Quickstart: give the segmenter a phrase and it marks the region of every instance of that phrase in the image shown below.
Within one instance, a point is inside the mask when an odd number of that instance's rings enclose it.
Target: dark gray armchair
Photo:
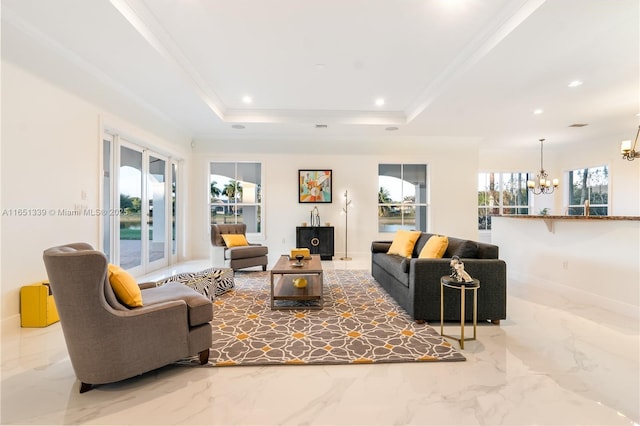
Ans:
[[[141,285],[143,307],[130,308],[120,303],[109,283],[107,270],[108,264],[106,256],[85,243],[74,243],[44,250],[43,257],[51,289],[57,308],[70,359],[77,378],[81,381],[80,393],[88,391],[95,385],[115,382],[147,372],[179,360],[198,354],[200,363],[207,364],[212,340],[211,320],[213,308],[210,300],[192,289],[179,283],[169,283],[159,287],[152,283]]]
[[[224,247],[224,260],[227,265],[235,271],[239,269],[256,266],[261,266],[263,271],[266,270],[268,262],[268,247],[257,244],[250,244],[246,246],[227,247],[222,236],[224,234],[246,234],[246,224],[215,224],[211,226],[211,242],[213,246]]]

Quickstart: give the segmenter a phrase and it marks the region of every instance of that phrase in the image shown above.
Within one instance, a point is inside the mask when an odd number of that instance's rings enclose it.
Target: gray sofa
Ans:
[[[478,302],[477,321],[490,321],[496,324],[506,317],[506,263],[498,258],[498,246],[490,244],[452,237],[448,237],[449,243],[443,258],[437,259],[418,259],[418,255],[430,237],[435,234],[422,233],[415,245],[411,258],[387,254],[391,241],[372,241],[371,274],[376,280],[408,313],[416,321],[440,322],[440,278],[451,273],[450,258],[455,255],[459,256],[464,263],[465,269],[472,277],[480,280],[480,287],[477,291]],[[460,300],[459,292],[453,289],[445,288],[444,295],[444,321],[460,321]],[[472,321],[472,291],[466,293],[465,316],[467,320]]]

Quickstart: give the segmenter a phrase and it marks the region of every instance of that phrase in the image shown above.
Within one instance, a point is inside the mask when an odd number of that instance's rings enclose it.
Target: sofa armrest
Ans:
[[[499,259],[464,259],[465,270],[473,277],[480,281],[480,287],[478,291],[478,317],[498,320],[506,318],[506,263]],[[440,286],[440,277],[451,274],[450,259],[445,258],[441,259],[411,259],[409,275],[409,282],[413,287],[416,318],[425,319],[433,319],[433,312],[439,312]],[[492,314],[485,314],[488,310]]]
[[[411,258],[409,264],[410,280],[416,283],[417,291],[419,291],[418,287],[420,283],[435,283],[439,284],[440,278],[444,275],[450,275],[451,271],[450,262],[450,258]]]
[[[476,278],[480,280],[481,286],[486,282],[488,286],[490,281],[493,283],[498,282],[500,286],[506,286],[506,263],[500,259],[464,259],[465,271],[469,273],[472,278]],[[434,282],[439,283],[440,277],[444,275],[450,275],[451,271],[450,262],[450,258],[430,259],[420,259],[412,258],[410,260],[409,271],[411,275],[410,279],[420,282]]]
[[[374,253],[387,253],[392,243],[391,241],[373,241],[371,247],[371,252]]]

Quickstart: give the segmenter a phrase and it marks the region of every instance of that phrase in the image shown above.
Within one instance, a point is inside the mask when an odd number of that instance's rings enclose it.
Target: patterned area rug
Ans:
[[[213,340],[210,356],[210,366],[295,364],[346,364],[433,361],[464,361],[465,357],[448,343],[429,325],[415,323],[375,281],[368,271],[324,271],[324,306],[323,310],[296,309],[271,311],[270,306],[269,272],[237,272],[235,276],[235,290],[217,297],[214,303]]]

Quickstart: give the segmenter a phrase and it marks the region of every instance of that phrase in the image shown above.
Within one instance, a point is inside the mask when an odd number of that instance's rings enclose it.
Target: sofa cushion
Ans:
[[[398,230],[395,235],[392,243],[387,253],[388,254],[394,254],[409,258],[411,257],[416,242],[422,233],[420,231],[416,231]]]
[[[418,258],[442,258],[448,246],[448,237],[440,235],[435,235],[430,238],[420,252]]]
[[[388,274],[392,276],[406,287],[409,287],[409,269],[408,267],[410,259],[397,255],[389,255],[382,253],[374,253],[372,261],[375,263]]]
[[[410,272],[410,265],[411,259],[409,258],[404,258],[401,263],[401,271],[407,274]]]
[[[154,287],[142,290],[142,295],[145,305],[152,305],[160,303],[178,300],[182,300],[187,304],[189,321],[189,326],[195,326],[209,322],[213,317],[213,306],[210,300],[206,297],[186,286],[180,283],[174,282],[170,282],[158,287]]]
[[[250,245],[248,246],[241,246],[235,247],[228,249],[225,253],[225,259],[229,259],[231,260],[238,259],[257,258],[255,257],[266,256],[268,253],[268,247],[259,245]]]
[[[452,253],[452,257],[457,256],[460,258],[477,258],[478,246],[476,242],[469,240],[465,240],[455,248]]]

